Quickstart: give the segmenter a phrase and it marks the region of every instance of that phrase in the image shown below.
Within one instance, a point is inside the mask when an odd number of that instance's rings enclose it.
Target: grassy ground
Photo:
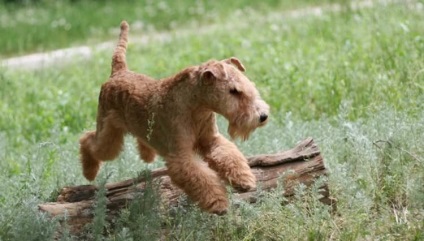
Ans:
[[[142,46],[130,45],[128,60],[132,69],[157,77],[167,76],[186,66],[213,58],[219,59],[234,55],[242,60],[247,69],[247,74],[256,84],[265,100],[272,106],[272,119],[268,126],[256,131],[249,141],[237,144],[245,154],[269,153],[288,148],[307,136],[314,137],[321,149],[331,174],[328,180],[332,194],[338,201],[338,210],[335,214],[317,201],[318,193],[299,188],[297,201],[289,205],[281,206],[281,198],[275,193],[265,194],[256,205],[243,204],[222,218],[202,213],[195,207],[174,210],[175,216],[147,212],[134,205],[119,217],[116,230],[109,229],[107,240],[157,240],[161,228],[169,230],[167,240],[424,240],[424,55],[424,15],[421,10],[423,3],[414,5],[398,4],[379,5],[371,9],[355,10],[347,8],[338,13],[325,13],[321,16],[285,17],[276,13],[284,4],[272,11],[267,7],[260,11],[247,10],[248,15],[225,15],[225,28],[199,34],[195,32],[187,35],[173,38],[171,43],[152,43]],[[57,190],[64,185],[77,185],[86,183],[81,174],[78,158],[78,138],[83,131],[94,127],[99,86],[110,73],[110,51],[97,53],[93,60],[81,60],[63,68],[53,68],[30,72],[6,70],[0,71],[0,191],[0,240],[51,240],[57,223],[38,213],[36,204],[51,200]],[[98,182],[105,180],[111,181],[134,177],[139,171],[164,165],[160,160],[149,166],[139,161],[132,139],[128,138],[125,151],[118,159],[103,166]],[[104,224],[102,205],[98,205],[96,222],[87,236],[98,241]],[[138,200],[140,205],[156,208],[151,198]],[[225,132],[226,121],[220,120],[220,128]],[[100,204],[105,198],[99,194],[97,198]],[[66,234],[63,240],[72,240]]]
[[[140,32],[144,34],[155,31],[177,29],[182,26],[216,23],[226,19],[226,16],[240,10],[247,11],[252,10],[262,12],[275,8],[291,8],[310,4],[340,2],[340,0],[306,0],[293,2],[289,1],[270,0],[265,2],[248,0],[235,0],[222,4],[218,1],[196,1],[192,0],[160,1],[144,0],[138,1],[130,0],[118,1],[106,0],[102,1],[70,0],[51,1],[47,0],[27,1],[31,4],[21,5],[11,4],[0,1],[0,36],[8,36],[0,39],[0,56],[6,56],[65,47],[72,45],[92,43],[100,40],[109,39],[116,36],[116,32],[112,32],[112,27],[124,19],[131,23],[135,32]]]

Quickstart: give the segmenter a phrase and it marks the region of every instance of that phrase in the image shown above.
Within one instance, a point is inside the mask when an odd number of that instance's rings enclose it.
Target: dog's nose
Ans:
[[[268,116],[267,114],[261,114],[260,117],[260,122],[263,122],[267,120]]]

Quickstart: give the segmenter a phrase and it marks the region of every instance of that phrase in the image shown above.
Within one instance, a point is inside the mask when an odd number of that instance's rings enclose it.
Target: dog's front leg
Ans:
[[[256,187],[256,179],[248,165],[247,160],[244,156],[238,149],[235,144],[228,140],[220,134],[217,134],[213,139],[203,142],[200,148],[200,151],[206,161],[209,165],[209,167],[216,171],[223,179],[227,181],[235,188],[241,191],[245,191],[253,189]]]
[[[196,160],[192,152],[173,154],[165,156],[166,165],[168,169],[168,174],[173,182],[175,184],[182,189],[189,197],[193,201],[197,203],[203,210],[220,215],[225,214],[228,208],[228,200],[225,186],[221,182],[219,177],[203,163]]]

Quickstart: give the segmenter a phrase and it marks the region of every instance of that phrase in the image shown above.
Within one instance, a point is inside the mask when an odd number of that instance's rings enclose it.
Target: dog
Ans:
[[[202,210],[220,215],[227,212],[229,203],[225,186],[222,180],[239,190],[246,191],[256,188],[256,180],[248,165],[247,160],[234,144],[218,132],[215,113],[222,115],[229,121],[228,132],[231,137],[246,140],[256,128],[264,126],[268,121],[269,107],[260,95],[254,84],[244,75],[245,69],[241,61],[234,57],[222,60],[211,60],[199,65],[188,67],[173,76],[158,81],[146,75],[131,72],[128,68],[126,60],[129,26],[124,20],[120,25],[121,31],[118,43],[113,54],[111,75],[108,81],[102,85],[99,99],[96,131],[86,132],[80,139],[80,152],[83,174],[90,181],[95,179],[102,162],[116,158],[122,150],[125,134],[131,134],[136,138],[141,159],[148,163],[152,162],[157,154],[164,158],[168,173],[173,183],[183,190]],[[197,161],[199,155],[205,162]]]

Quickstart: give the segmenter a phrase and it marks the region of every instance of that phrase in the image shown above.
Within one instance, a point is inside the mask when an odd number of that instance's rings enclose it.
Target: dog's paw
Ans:
[[[230,179],[230,183],[232,187],[241,192],[244,192],[252,190],[256,188],[256,177],[250,172],[248,173],[244,173],[237,176],[238,177],[231,180]]]
[[[210,206],[206,208],[206,211],[213,214],[220,215],[220,216],[226,214],[228,211],[228,200],[225,198],[217,198],[217,199],[210,202]]]

